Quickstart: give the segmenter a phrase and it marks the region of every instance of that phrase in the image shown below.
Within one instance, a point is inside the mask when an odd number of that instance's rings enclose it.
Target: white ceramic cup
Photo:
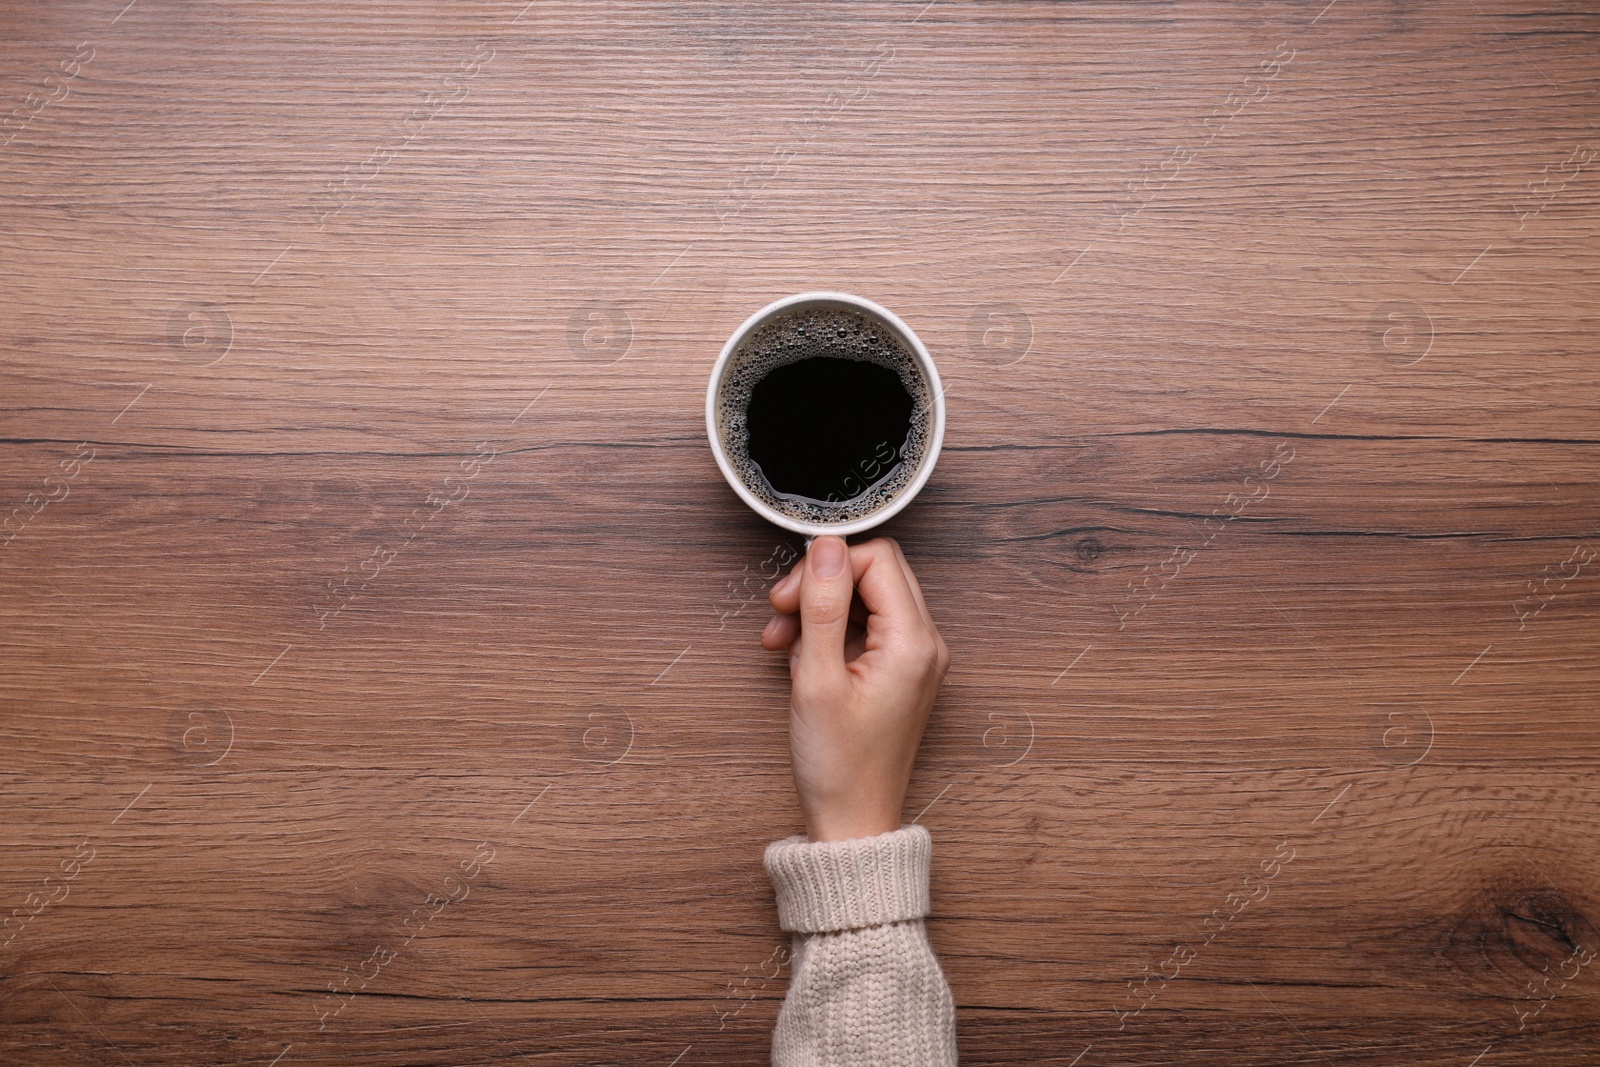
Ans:
[[[707,430],[711,448],[722,474],[740,498],[758,514],[776,525],[811,538],[824,534],[844,536],[868,530],[888,520],[907,506],[930,477],[941,447],[945,422],[945,408],[940,378],[930,354],[915,333],[896,315],[870,300],[841,292],[811,291],[779,299],[751,315],[724,344],[711,372],[706,401]],[[751,333],[779,314],[801,306],[842,307],[863,313],[893,333],[914,357],[933,403],[927,443],[913,477],[894,499],[876,511],[847,522],[835,523],[809,522],[778,512],[755,495],[728,461],[718,430],[717,400],[722,380],[733,355]]]

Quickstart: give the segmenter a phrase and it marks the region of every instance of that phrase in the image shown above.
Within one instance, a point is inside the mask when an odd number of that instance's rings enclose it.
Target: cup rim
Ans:
[[[719,469],[736,494],[758,515],[783,528],[812,538],[825,534],[843,537],[876,527],[896,515],[914,499],[931,476],[942,445],[945,421],[945,408],[941,380],[930,354],[917,334],[893,312],[871,300],[841,291],[811,290],[775,300],[753,313],[733,332],[723,346],[712,368],[706,396],[707,437]],[[842,304],[874,315],[896,332],[914,356],[933,394],[931,426],[928,443],[917,472],[895,501],[876,512],[842,524],[808,522],[785,515],[758,498],[749,490],[727,459],[717,431],[716,404],[718,390],[733,353],[754,330],[779,313],[799,305],[812,303]]]

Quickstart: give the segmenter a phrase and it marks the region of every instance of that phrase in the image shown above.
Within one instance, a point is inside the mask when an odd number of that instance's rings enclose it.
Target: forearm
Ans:
[[[913,1067],[953,1067],[956,1063],[953,999],[925,932],[932,841],[924,827],[914,825],[873,837],[817,844],[795,836],[768,847],[764,863],[777,891],[780,925],[794,936],[790,984],[773,1039],[774,1067]]]

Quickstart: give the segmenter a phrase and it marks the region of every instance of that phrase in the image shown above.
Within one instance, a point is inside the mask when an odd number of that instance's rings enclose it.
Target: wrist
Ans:
[[[891,809],[885,804],[868,807],[853,807],[836,810],[805,811],[805,821],[808,840],[812,842],[831,842],[871,837],[901,829],[900,804]]]

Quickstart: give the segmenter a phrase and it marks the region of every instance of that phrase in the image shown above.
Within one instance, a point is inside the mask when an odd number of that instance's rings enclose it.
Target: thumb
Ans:
[[[845,680],[844,646],[854,588],[847,546],[841,537],[827,535],[817,537],[810,546],[801,578],[800,599],[801,632],[795,675],[796,682],[803,680],[811,687],[831,688]]]

